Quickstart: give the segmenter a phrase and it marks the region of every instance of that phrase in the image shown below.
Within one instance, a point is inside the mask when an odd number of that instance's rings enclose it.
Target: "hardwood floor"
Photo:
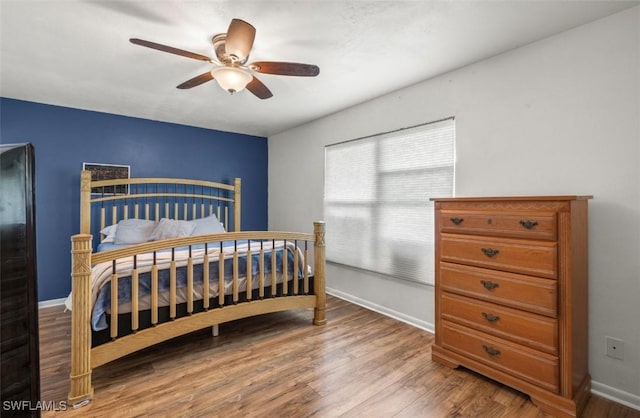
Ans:
[[[219,337],[212,337],[210,330],[200,331],[147,349],[93,370],[94,400],[86,406],[75,410],[45,411],[42,416],[85,417],[334,417],[546,417],[525,395],[464,369],[451,370],[431,361],[432,334],[333,297],[328,297],[327,326],[311,326],[312,311],[283,312],[221,324]],[[59,409],[68,394],[70,314],[59,307],[40,310],[41,381],[42,399]],[[640,418],[640,412],[593,396],[584,413],[584,417]]]

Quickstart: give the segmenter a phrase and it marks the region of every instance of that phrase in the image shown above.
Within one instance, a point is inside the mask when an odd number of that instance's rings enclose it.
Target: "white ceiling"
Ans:
[[[0,96],[5,97],[261,136],[268,136],[449,71],[637,5],[639,1],[401,1],[323,1],[319,0],[189,1],[0,0],[1,48]],[[177,85],[212,68],[212,64],[133,45],[127,39],[136,37],[213,57],[211,36],[226,31],[232,17],[252,23],[258,31],[249,61],[266,60],[309,63],[320,66],[320,76],[313,78],[258,75],[275,96],[261,101],[246,90],[230,96],[213,81],[188,90],[175,89]]]

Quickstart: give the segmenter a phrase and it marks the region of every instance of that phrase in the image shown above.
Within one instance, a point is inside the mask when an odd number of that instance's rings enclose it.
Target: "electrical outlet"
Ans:
[[[605,354],[610,357],[621,360],[624,360],[624,340],[606,336],[605,338],[606,344],[606,350]]]

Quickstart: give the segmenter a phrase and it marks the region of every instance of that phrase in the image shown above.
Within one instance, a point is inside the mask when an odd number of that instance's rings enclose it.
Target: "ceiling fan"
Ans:
[[[319,75],[319,67],[314,65],[298,63],[266,61],[258,61],[247,64],[248,58],[255,39],[255,28],[250,24],[240,19],[232,19],[227,32],[212,36],[213,47],[216,58],[136,38],[131,38],[130,43],[194,59],[219,65],[212,70],[199,75],[177,86],[180,89],[188,89],[202,84],[211,80],[216,79],[222,88],[232,94],[240,91],[245,88],[262,100],[273,96],[272,92],[258,79],[250,72],[279,75],[313,77]]]

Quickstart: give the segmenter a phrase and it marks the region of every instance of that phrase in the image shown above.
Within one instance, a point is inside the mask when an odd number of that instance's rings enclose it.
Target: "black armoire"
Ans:
[[[0,348],[2,417],[41,416],[37,407],[40,399],[39,357],[38,349],[38,321],[35,220],[35,191],[34,150],[32,144],[0,144],[0,329]]]

